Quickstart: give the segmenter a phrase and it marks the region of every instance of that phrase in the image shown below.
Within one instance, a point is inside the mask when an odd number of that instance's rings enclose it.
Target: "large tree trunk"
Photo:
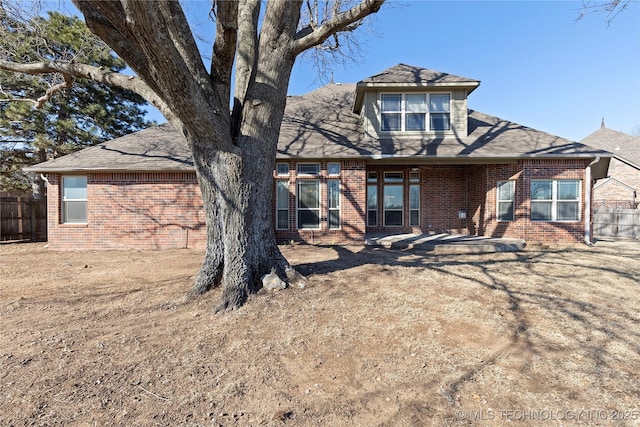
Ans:
[[[266,147],[268,143],[258,144],[254,142],[238,152],[214,152],[210,158],[196,163],[207,223],[207,248],[203,264],[188,297],[194,297],[222,284],[223,293],[215,312],[235,309],[243,304],[250,294],[261,288],[260,277],[275,268],[279,276],[286,279],[290,285],[299,284],[306,280],[292,268],[281,253],[276,243],[272,222],[273,164],[276,158]]]
[[[205,208],[207,227],[207,248],[204,262],[189,295],[199,295],[216,286],[224,286],[217,312],[239,307],[260,285],[259,278],[272,268],[291,283],[305,280],[291,268],[276,246],[272,217],[273,172],[280,124],[283,116],[289,79],[296,55],[321,43],[334,33],[356,29],[351,24],[378,10],[384,0],[364,0],[342,14],[336,2],[335,17],[321,24],[316,21],[298,32],[302,0],[271,0],[266,3],[264,19],[259,23],[260,0],[214,1],[216,31],[210,73],[205,68],[185,15],[176,0],[161,0],[151,3],[133,1],[73,0],[91,29],[119,54],[144,82],[137,85],[137,92],[154,102],[188,141],[193,157]],[[234,58],[238,58],[238,78],[233,111],[229,107],[231,80]]]

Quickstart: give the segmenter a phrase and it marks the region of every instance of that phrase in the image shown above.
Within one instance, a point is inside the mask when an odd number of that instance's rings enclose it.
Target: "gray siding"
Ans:
[[[384,139],[393,136],[414,137],[418,138],[424,136],[434,136],[435,132],[427,132],[423,134],[417,133],[404,133],[380,134],[379,129],[380,107],[379,103],[380,93],[391,93],[410,92],[412,88],[399,88],[397,89],[390,89],[382,91],[374,90],[366,92],[364,96],[362,112],[363,128],[366,137],[377,139]],[[418,92],[445,93],[451,93],[451,122],[452,130],[445,135],[454,135],[458,137],[466,137],[468,129],[467,123],[468,119],[467,100],[467,91],[464,89],[457,89],[449,90],[442,88],[427,90],[423,87],[412,91]]]

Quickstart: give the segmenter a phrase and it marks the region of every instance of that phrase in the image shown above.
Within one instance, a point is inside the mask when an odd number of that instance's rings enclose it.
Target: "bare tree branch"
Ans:
[[[356,28],[351,25],[367,16],[378,11],[384,2],[384,0],[364,0],[354,7],[344,12],[335,15],[329,20],[315,29],[311,26],[301,29],[298,33],[293,52],[297,54],[322,43],[333,34],[343,31],[350,31]]]
[[[44,95],[34,102],[37,108],[52,97],[56,93],[71,86],[73,78],[84,78],[89,79],[112,86],[118,87],[129,90],[138,94],[162,111],[162,113],[171,117],[172,115],[166,104],[139,78],[84,64],[74,63],[62,61],[45,61],[30,63],[17,63],[9,61],[0,60],[0,69],[4,70],[32,75],[55,73],[61,74],[65,81],[48,89]]]
[[[599,0],[595,1],[589,0],[583,0],[582,10],[580,11],[579,15],[576,19],[577,22],[587,15],[592,13],[607,14],[607,25],[611,25],[614,19],[621,13],[626,10],[633,1],[639,1],[637,0]]]

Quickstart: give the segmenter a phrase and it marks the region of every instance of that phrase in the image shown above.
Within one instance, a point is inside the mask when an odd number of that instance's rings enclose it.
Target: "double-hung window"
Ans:
[[[536,221],[578,221],[580,218],[580,180],[533,180],[531,183],[531,220]]]
[[[62,179],[62,209],[63,223],[74,223],[83,224],[87,223],[87,176],[64,176]]]
[[[498,181],[497,186],[497,221],[514,221],[514,213],[515,181]]]
[[[398,131],[414,132],[419,131],[450,131],[450,115],[451,95],[447,93],[399,93],[397,94],[381,94],[380,102],[381,114],[381,131],[387,132]]]

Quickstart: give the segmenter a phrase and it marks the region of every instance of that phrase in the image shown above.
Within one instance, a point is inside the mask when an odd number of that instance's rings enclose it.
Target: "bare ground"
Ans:
[[[0,425],[131,426],[281,426],[620,425],[640,425],[640,241],[565,246],[535,247],[516,253],[451,255],[354,247],[283,246],[283,252],[310,280],[309,287],[275,292],[259,291],[241,310],[221,315],[212,314],[221,291],[215,290],[196,301],[182,302],[204,254],[190,250],[162,251],[50,252],[40,244],[0,245]]]

